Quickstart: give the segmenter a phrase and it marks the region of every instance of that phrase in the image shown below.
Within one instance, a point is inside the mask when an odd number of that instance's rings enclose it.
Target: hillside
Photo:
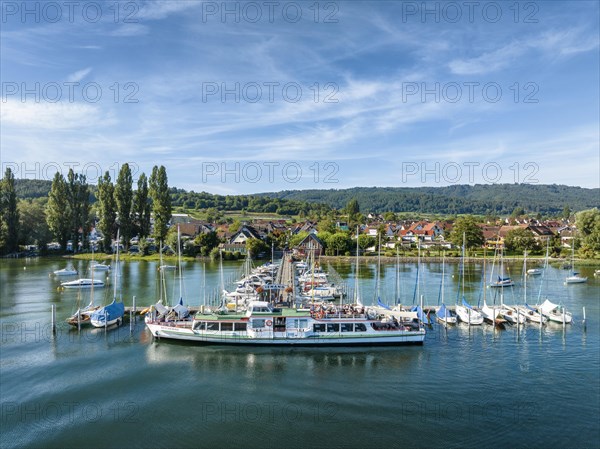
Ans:
[[[388,211],[451,214],[495,214],[502,215],[509,214],[516,208],[522,208],[527,212],[548,215],[558,215],[567,205],[573,212],[600,206],[600,189],[590,189],[560,185],[506,184],[489,185],[457,185],[442,187],[397,188],[389,187],[359,187],[347,189],[284,191],[258,194],[263,196],[312,202],[321,202],[337,209],[343,208],[354,197],[359,203],[361,211],[379,213]]]
[[[488,214],[505,215],[510,214],[517,208],[522,208],[525,212],[553,216],[559,215],[567,205],[574,212],[600,206],[600,189],[590,189],[561,185],[507,184],[494,185],[456,185],[445,187],[398,188],[392,187],[359,187],[335,190],[293,190],[249,195],[216,195],[204,192],[197,193],[171,187],[171,195],[174,206],[192,210],[202,210],[208,208],[214,208],[223,211],[241,211],[293,215],[303,212],[307,214],[313,211],[325,212],[330,208],[342,209],[353,198],[357,199],[362,212],[382,213],[387,211],[444,214]],[[47,196],[51,185],[50,181],[18,179],[15,184],[18,198],[35,198]]]

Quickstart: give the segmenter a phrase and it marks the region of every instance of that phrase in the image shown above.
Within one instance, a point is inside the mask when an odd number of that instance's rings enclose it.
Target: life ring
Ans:
[[[266,326],[270,327],[272,325],[272,321],[270,320],[266,320],[265,325],[266,323]]]

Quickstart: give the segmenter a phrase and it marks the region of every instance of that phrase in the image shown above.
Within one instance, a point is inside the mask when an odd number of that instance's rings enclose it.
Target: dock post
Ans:
[[[51,306],[51,325],[52,333],[55,334],[56,332],[56,306],[57,305],[53,304]]]
[[[133,313],[135,317],[136,311],[136,297],[134,294],[133,299]]]

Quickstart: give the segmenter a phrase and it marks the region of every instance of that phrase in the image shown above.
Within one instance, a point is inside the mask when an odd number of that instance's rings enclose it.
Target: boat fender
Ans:
[[[116,322],[117,326],[120,326],[121,322],[121,319],[117,319]]]
[[[272,325],[272,321],[270,320],[266,320],[265,324],[267,325],[265,326],[271,327]]]

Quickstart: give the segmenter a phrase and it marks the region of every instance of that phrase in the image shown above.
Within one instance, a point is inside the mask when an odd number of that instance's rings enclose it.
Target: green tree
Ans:
[[[30,199],[19,201],[18,205],[20,224],[19,229],[20,233],[19,240],[23,245],[30,244],[36,244],[41,253],[46,252],[47,243],[51,242],[52,234],[46,222],[45,207],[43,199]]]
[[[597,208],[581,211],[576,214],[576,226],[582,241],[579,253],[584,257],[594,257],[596,253],[600,252],[600,210]]]
[[[164,241],[168,230],[168,224],[171,218],[171,199],[168,186],[168,180],[165,167],[163,166],[160,167],[154,166],[149,181],[149,191],[152,202],[152,209],[154,217],[154,238],[159,241]]]
[[[265,242],[259,239],[251,238],[247,240],[245,245],[247,250],[251,255],[252,257],[256,257],[259,253],[267,251],[269,249]]]
[[[329,245],[333,251],[334,250],[336,255],[339,255],[340,253],[344,254],[349,251],[352,245],[352,241],[348,234],[343,232],[338,232],[334,234],[329,238]]]
[[[114,187],[109,173],[107,170],[103,177],[98,178],[99,229],[103,235],[103,247],[105,252],[109,252],[111,249],[112,238],[116,230],[117,205],[115,200]]]
[[[204,256],[208,256],[214,248],[217,248],[220,242],[220,240],[216,232],[212,231],[211,232],[199,234],[195,239],[195,243],[200,249],[200,253]]]
[[[18,252],[19,226],[19,213],[17,205],[17,197],[15,187],[15,180],[14,175],[11,169],[7,167],[3,178],[0,182],[0,250],[5,253]]]
[[[467,249],[472,248],[481,247],[484,242],[483,231],[478,225],[476,218],[471,215],[465,215],[457,218],[450,234],[449,239],[456,246],[462,247],[463,243],[463,233],[465,237],[465,245]]]
[[[77,253],[78,247],[79,236],[81,233],[81,240],[83,248],[87,248],[87,233],[89,225],[89,213],[90,209],[89,198],[89,188],[87,184],[85,175],[75,174],[71,168],[68,173],[66,182],[67,188],[67,196],[69,205],[68,210],[68,218],[70,222],[70,236],[73,241],[73,250]]]
[[[120,233],[123,239],[125,249],[127,249],[133,232],[133,219],[132,215],[133,207],[133,183],[132,174],[128,163],[124,163],[121,168],[115,185],[115,197],[117,208],[117,216],[119,225]]]
[[[68,188],[65,180],[61,173],[57,172],[54,176],[48,198],[48,202],[46,208],[46,221],[55,238],[61,246],[62,250],[66,250],[68,240],[71,233],[71,212],[69,208]]]
[[[138,179],[137,188],[134,197],[133,207],[135,219],[135,229],[141,238],[148,236],[150,232],[151,216],[151,205],[149,197],[149,192],[147,178],[143,172]]]
[[[366,234],[360,234],[358,238],[358,243],[360,248],[364,251],[368,248],[376,246],[378,240],[374,237]]]
[[[534,250],[539,248],[538,243],[534,236],[533,232],[527,229],[523,228],[517,228],[509,231],[506,236],[504,242],[507,250],[512,251],[516,251],[520,252]]]

